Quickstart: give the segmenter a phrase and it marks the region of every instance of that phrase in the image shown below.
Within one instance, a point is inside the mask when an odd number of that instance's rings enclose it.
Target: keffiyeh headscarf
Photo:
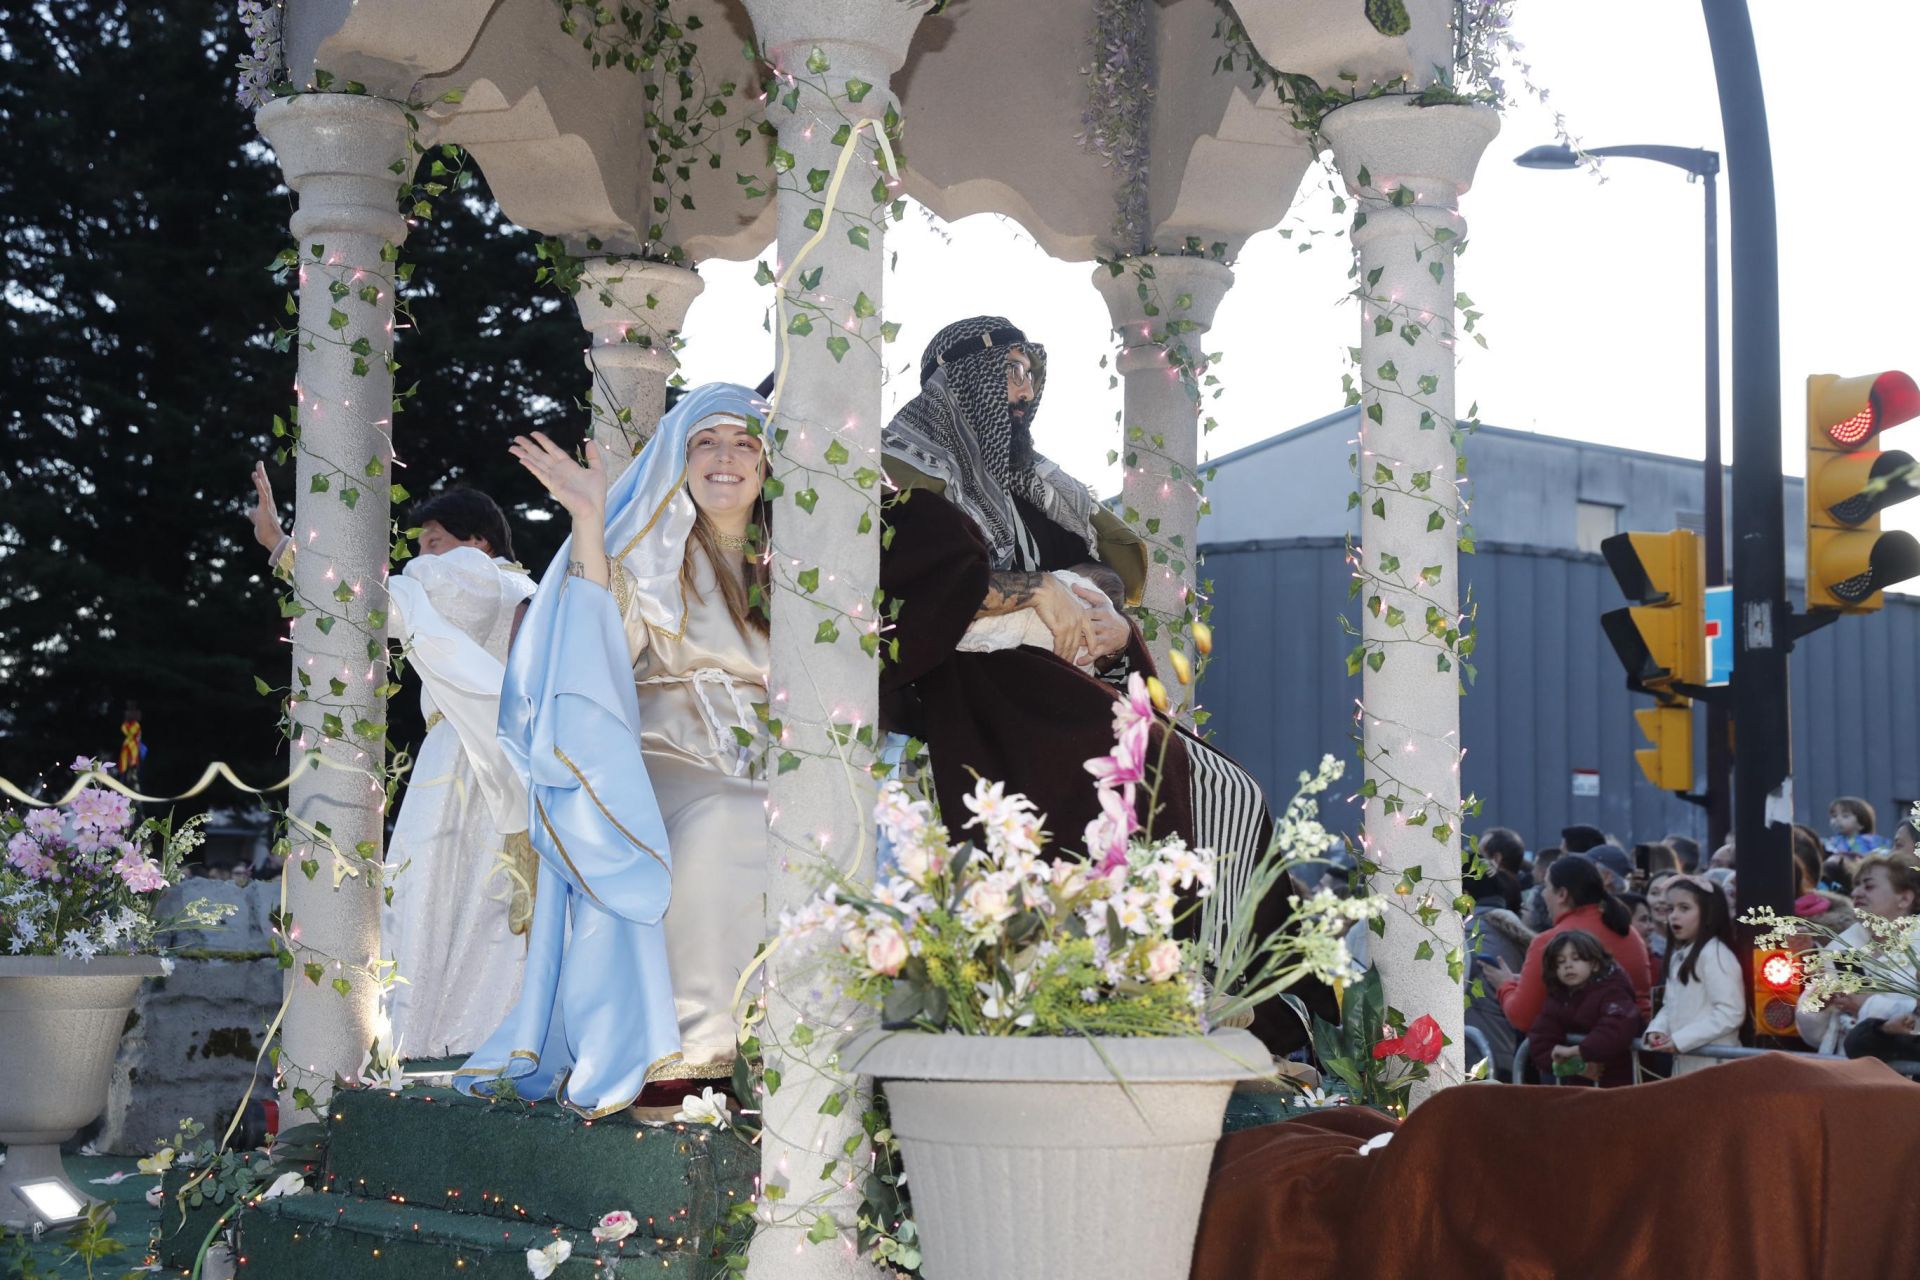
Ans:
[[[1091,558],[1095,548],[1092,492],[1036,452],[1022,468],[1013,460],[1014,424],[1008,401],[1005,365],[1010,349],[1025,351],[1032,363],[1035,385],[1032,408],[1036,413],[1044,387],[1045,351],[1003,317],[983,316],[957,322],[941,330],[928,345],[920,364],[922,393],[902,408],[882,434],[884,450],[947,484],[946,497],[973,519],[987,540],[995,569],[1039,569],[1039,554],[1012,498],[1017,494],[1043,511],[1049,518],[1086,542]]]

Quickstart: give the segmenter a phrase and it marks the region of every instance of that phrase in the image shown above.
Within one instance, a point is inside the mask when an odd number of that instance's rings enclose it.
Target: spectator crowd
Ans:
[[[1920,1060],[1920,1032],[1913,998],[1882,993],[1837,996],[1816,1010],[1803,996],[1795,1019],[1799,1040],[1756,1037],[1752,1019],[1754,976],[1737,932],[1738,886],[1731,840],[1705,857],[1696,841],[1680,835],[1629,846],[1590,826],[1565,827],[1558,844],[1530,852],[1519,834],[1502,826],[1484,830],[1465,890],[1472,899],[1466,989],[1469,1062],[1486,1055],[1495,1079],[1611,1087],[1699,1070],[1726,1058],[1715,1049],[1756,1045],[1908,1063]],[[1870,937],[1862,918],[1920,915],[1920,829],[1902,820],[1890,837],[1877,833],[1874,808],[1864,800],[1842,796],[1830,805],[1828,837],[1796,824],[1792,840],[1797,895],[1791,914],[1838,936],[1829,947],[1866,946]],[[1805,945],[1816,945],[1828,934],[1810,928]]]

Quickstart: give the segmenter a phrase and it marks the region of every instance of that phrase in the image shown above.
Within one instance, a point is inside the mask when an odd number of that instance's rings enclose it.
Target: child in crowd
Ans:
[[[1886,838],[1875,834],[1876,816],[1871,804],[1860,797],[1842,796],[1832,801],[1829,808],[1829,827],[1831,833],[1824,846],[1830,852],[1852,855],[1867,855],[1883,850],[1890,844]]]
[[[1529,1053],[1543,1082],[1556,1079],[1615,1087],[1632,1083],[1631,1045],[1640,1023],[1635,991],[1627,977],[1592,933],[1571,929],[1552,938],[1543,955],[1543,972],[1548,995],[1528,1035]],[[1565,1042],[1574,1033],[1585,1037],[1578,1046]]]
[[[1677,1076],[1711,1065],[1715,1060],[1694,1055],[1695,1050],[1710,1045],[1737,1045],[1746,1014],[1746,986],[1737,954],[1733,921],[1726,897],[1713,883],[1692,877],[1678,877],[1667,885],[1669,942],[1664,1002],[1648,1028],[1643,1042],[1648,1050],[1677,1054],[1672,1073]]]

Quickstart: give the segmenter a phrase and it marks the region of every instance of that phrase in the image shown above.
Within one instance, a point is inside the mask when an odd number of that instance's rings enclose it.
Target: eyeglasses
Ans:
[[[1035,386],[1035,377],[1030,365],[1010,356],[1006,362],[1010,385],[1016,389],[1023,387],[1030,389]]]

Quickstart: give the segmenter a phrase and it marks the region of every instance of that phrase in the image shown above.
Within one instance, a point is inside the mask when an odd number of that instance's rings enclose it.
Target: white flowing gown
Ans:
[[[525,792],[507,770],[494,739],[500,688],[515,611],[536,587],[528,573],[466,546],[442,555],[416,557],[390,586],[393,605],[390,626],[422,680],[422,707],[429,729],[416,756],[385,858],[393,899],[382,910],[382,948],[401,978],[388,996],[389,1039],[409,1059],[463,1055],[479,1047],[518,998],[526,941],[508,929],[510,887],[502,855],[506,831],[524,828]]]

